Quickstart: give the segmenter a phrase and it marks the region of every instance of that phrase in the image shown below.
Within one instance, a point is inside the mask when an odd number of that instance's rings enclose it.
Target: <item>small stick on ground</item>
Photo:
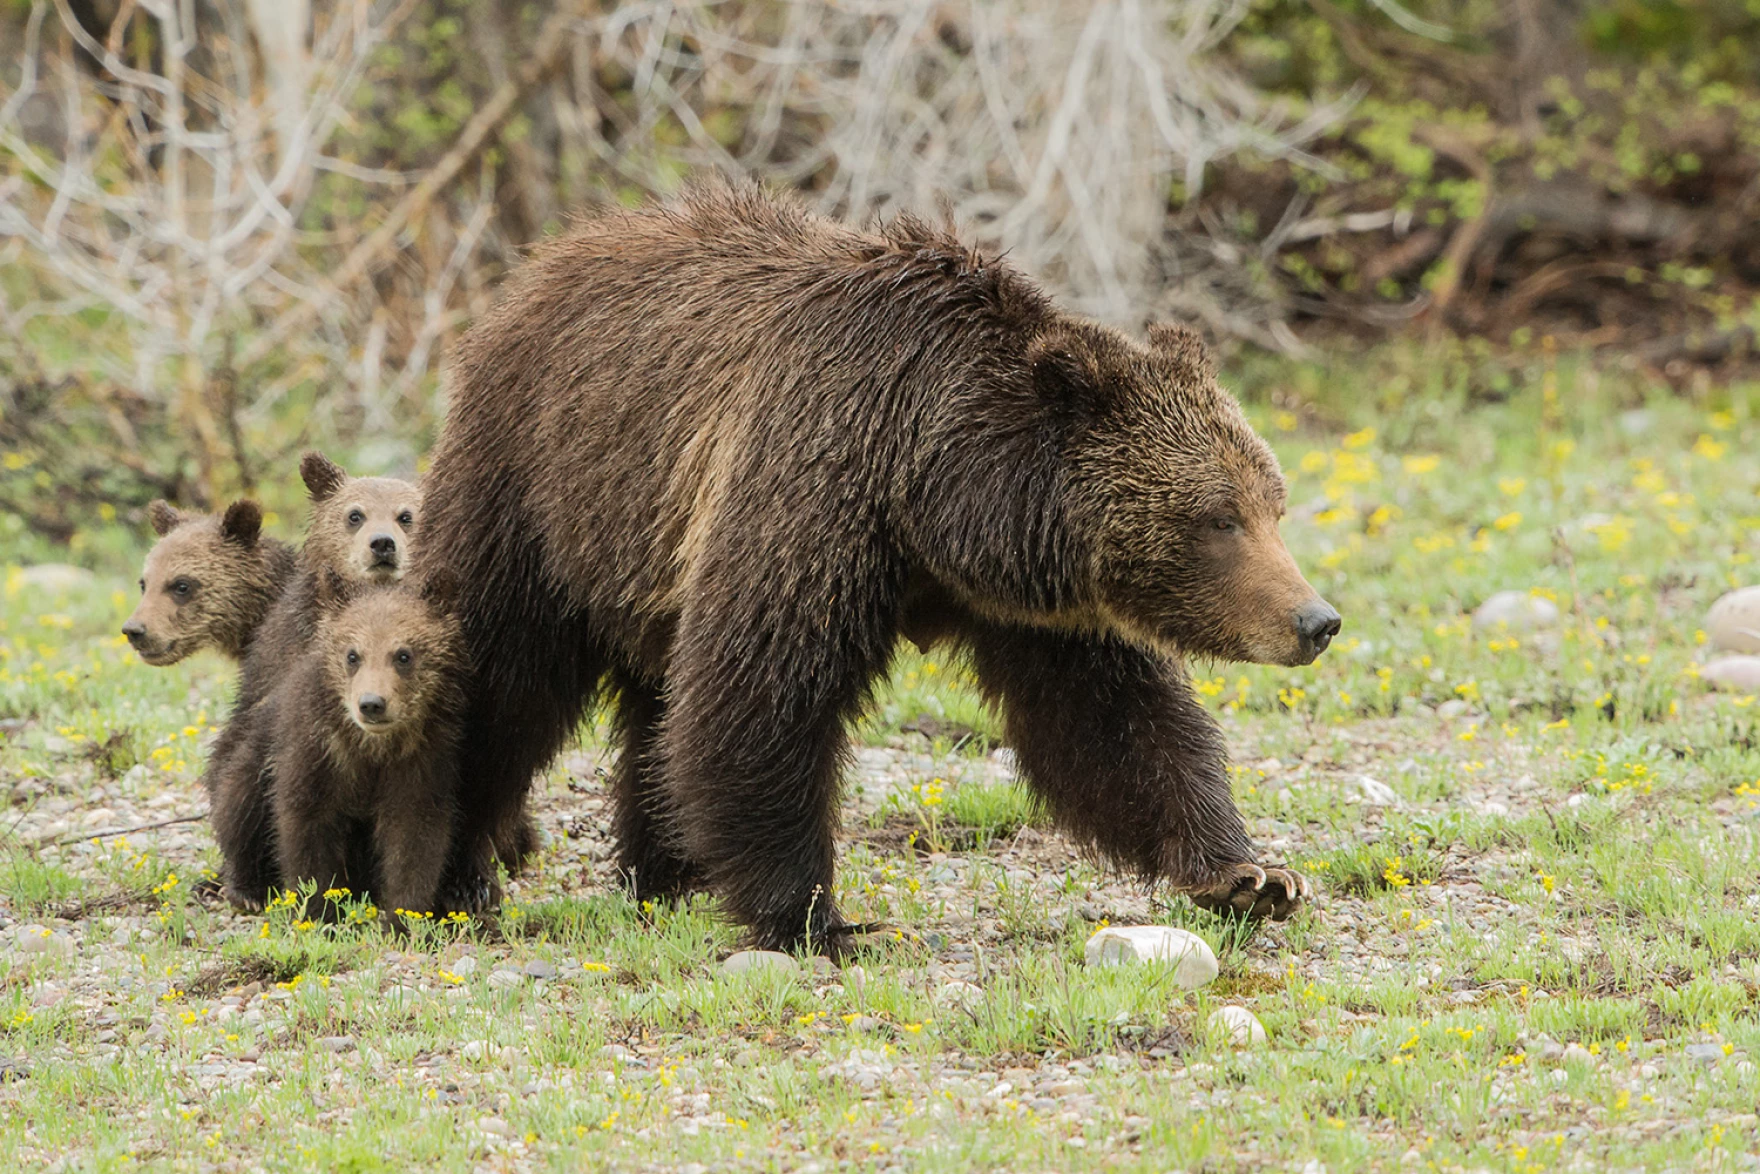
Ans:
[[[199,821],[207,817],[207,810],[195,814],[129,827],[75,835],[48,842],[43,846],[62,846],[79,842],[126,835],[139,832]]]

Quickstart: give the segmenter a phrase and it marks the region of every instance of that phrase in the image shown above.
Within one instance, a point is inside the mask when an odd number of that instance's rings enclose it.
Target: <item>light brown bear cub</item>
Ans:
[[[273,768],[270,786],[282,884],[317,883],[313,912],[332,909],[321,895],[333,887],[369,893],[382,910],[428,912],[435,908],[456,814],[456,739],[462,712],[462,641],[456,621],[412,586],[354,588],[332,575],[325,586],[316,636],[266,702]]]
[[[219,516],[180,511],[161,499],[148,506],[148,519],[159,539],[146,556],[140,581],[141,600],[120,630],[145,664],[162,667],[174,664],[208,646],[235,661],[242,660],[270,609],[294,574],[295,554],[289,545],[261,535],[262,511],[255,501],[236,500]]]

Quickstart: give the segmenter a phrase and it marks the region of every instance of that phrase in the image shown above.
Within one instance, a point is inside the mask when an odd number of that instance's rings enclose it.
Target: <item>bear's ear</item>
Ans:
[[[1089,407],[1102,393],[1102,376],[1093,349],[1080,333],[1059,323],[1043,331],[1034,338],[1027,348],[1027,358],[1036,388],[1047,401],[1074,407]]]
[[[262,512],[258,503],[248,500],[238,500],[228,506],[221,521],[220,532],[223,539],[246,548],[254,546],[258,539],[262,523]]]
[[[343,469],[321,453],[314,450],[305,453],[301,458],[300,471],[312,501],[321,502],[333,495],[347,479],[347,474]]]
[[[1214,379],[1217,373],[1214,360],[1201,335],[1191,327],[1178,323],[1155,323],[1148,326],[1147,337],[1150,348],[1183,370],[1192,372],[1202,378]]]
[[[183,520],[180,512],[163,499],[156,499],[147,506],[147,514],[150,525],[156,534],[162,537],[167,534]]]

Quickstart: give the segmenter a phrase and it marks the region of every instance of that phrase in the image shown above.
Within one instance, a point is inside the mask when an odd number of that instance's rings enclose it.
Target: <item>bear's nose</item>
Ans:
[[[373,536],[369,542],[370,550],[376,558],[382,561],[389,561],[396,555],[396,540],[392,535],[380,533]]]
[[[1301,642],[1305,659],[1310,661],[1324,651],[1341,629],[1341,618],[1338,612],[1324,600],[1316,598],[1297,610],[1294,620],[1296,631]]]
[[[379,721],[384,719],[387,706],[384,698],[377,694],[363,694],[358,700],[357,707],[362,718],[369,721]]]
[[[122,625],[120,633],[126,637],[131,644],[136,643],[146,635],[146,627],[141,621],[131,618]]]

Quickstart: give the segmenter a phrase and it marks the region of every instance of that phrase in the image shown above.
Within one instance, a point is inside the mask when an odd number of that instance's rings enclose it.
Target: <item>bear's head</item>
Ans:
[[[232,503],[221,516],[181,512],[161,499],[148,506],[148,518],[159,539],[146,556],[140,580],[141,600],[120,630],[139,657],[150,666],[172,665],[204,647],[216,646],[235,654],[260,618],[260,599],[271,587],[260,548],[262,512],[256,502],[242,500]]]
[[[1041,391],[1068,412],[1066,499],[1071,516],[1092,539],[1091,589],[1102,620],[1128,638],[1175,654],[1295,666],[1313,661],[1339,631],[1340,617],[1307,582],[1278,535],[1287,492],[1275,455],[1248,423],[1237,402],[1218,385],[1214,367],[1199,336],[1183,326],[1152,326],[1146,347],[1099,325],[1067,320],[1048,327],[1032,344],[1030,359]]]
[[[421,501],[420,489],[410,482],[386,477],[354,477],[316,451],[304,454],[299,468],[314,507],[305,546],[308,565],[332,569],[352,580],[377,583],[394,582],[402,577],[412,557],[410,546]]]
[[[457,712],[463,643],[457,620],[436,602],[433,593],[408,584],[351,585],[329,570],[319,591],[323,614],[314,648],[321,659],[328,692],[337,700],[358,743],[389,754],[427,739],[437,715]]]

